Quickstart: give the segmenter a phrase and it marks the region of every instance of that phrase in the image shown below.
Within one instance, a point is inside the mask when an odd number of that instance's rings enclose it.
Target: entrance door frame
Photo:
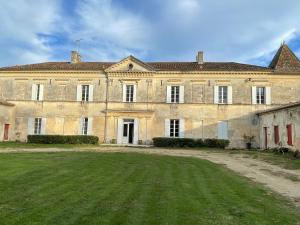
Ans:
[[[122,135],[122,144],[133,144],[134,140],[134,119],[123,119],[122,130],[123,130]]]
[[[264,145],[265,149],[268,149],[268,127],[263,127],[264,133]]]
[[[117,135],[117,144],[131,144],[127,141],[125,140],[124,142],[123,136],[124,138],[123,132],[124,134],[124,121],[127,120],[132,120],[131,125],[133,121],[133,126],[132,130],[133,134],[132,143],[133,145],[137,145],[138,143],[138,138],[139,134],[138,129],[139,131],[139,125],[138,120],[137,118],[127,117],[120,117],[119,119],[118,117]],[[128,126],[128,135],[129,133],[129,125]],[[130,124],[130,123],[125,122],[125,124]],[[128,137],[129,139],[129,136]]]

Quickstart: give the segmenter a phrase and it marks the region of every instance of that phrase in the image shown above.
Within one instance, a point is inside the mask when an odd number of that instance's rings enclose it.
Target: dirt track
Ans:
[[[77,149],[60,149],[56,148],[46,149],[0,149],[0,153],[15,152],[50,152],[73,151],[84,151],[107,152],[137,152],[147,154],[156,154],[186,157],[193,157],[208,160],[215,163],[224,165],[228,168],[238,173],[243,176],[247,177],[254,181],[262,184],[274,191],[293,200],[296,205],[300,206],[300,170],[287,170],[275,165],[272,165],[266,162],[250,158],[245,154],[229,154],[225,152],[210,152],[204,151],[182,150],[155,149],[147,148],[112,147],[101,147],[99,148]]]

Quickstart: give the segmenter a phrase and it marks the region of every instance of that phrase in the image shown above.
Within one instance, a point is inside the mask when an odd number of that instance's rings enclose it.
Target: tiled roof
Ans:
[[[272,112],[280,111],[281,110],[288,109],[296,107],[299,107],[300,105],[300,101],[296,102],[294,102],[283,105],[277,107],[262,111],[256,114],[259,115],[266,114]]]
[[[253,65],[236,63],[230,62],[206,62],[203,64],[199,64],[196,62],[149,62],[146,63],[158,71],[270,71],[270,69],[266,67],[257,66]],[[82,62],[78,63],[62,62],[47,62],[45,63],[32,64],[24,65],[20,65],[9,67],[4,67],[0,68],[0,71],[61,71],[66,70],[85,71],[99,71],[107,69],[116,62]]]
[[[286,44],[283,44],[279,49],[271,62],[269,67],[274,70],[280,72],[300,72],[300,62],[296,55],[294,54]]]

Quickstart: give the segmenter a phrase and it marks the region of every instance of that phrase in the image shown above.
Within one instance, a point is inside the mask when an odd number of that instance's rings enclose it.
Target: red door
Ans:
[[[9,127],[10,125],[9,124],[5,124],[4,127],[4,133],[3,140],[5,141],[9,140]]]
[[[288,125],[287,126],[287,144],[291,146],[293,145],[292,134],[292,125],[290,124]]]
[[[268,133],[267,127],[264,127],[264,137],[265,141],[264,139],[265,147],[266,150],[268,147],[268,135],[267,131]]]

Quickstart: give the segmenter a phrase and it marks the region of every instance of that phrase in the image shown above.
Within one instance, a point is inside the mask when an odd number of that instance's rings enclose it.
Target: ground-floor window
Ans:
[[[35,118],[34,121],[34,134],[37,135],[41,134],[42,126],[42,118]]]
[[[82,124],[81,125],[82,127],[81,134],[83,135],[87,135],[88,133],[88,118],[82,118],[82,122],[81,120]]]
[[[179,125],[180,123],[178,119],[171,119],[170,122],[170,137],[179,137],[179,133],[180,125]]]
[[[218,124],[218,139],[228,139],[228,122],[226,121],[219,121]]]

